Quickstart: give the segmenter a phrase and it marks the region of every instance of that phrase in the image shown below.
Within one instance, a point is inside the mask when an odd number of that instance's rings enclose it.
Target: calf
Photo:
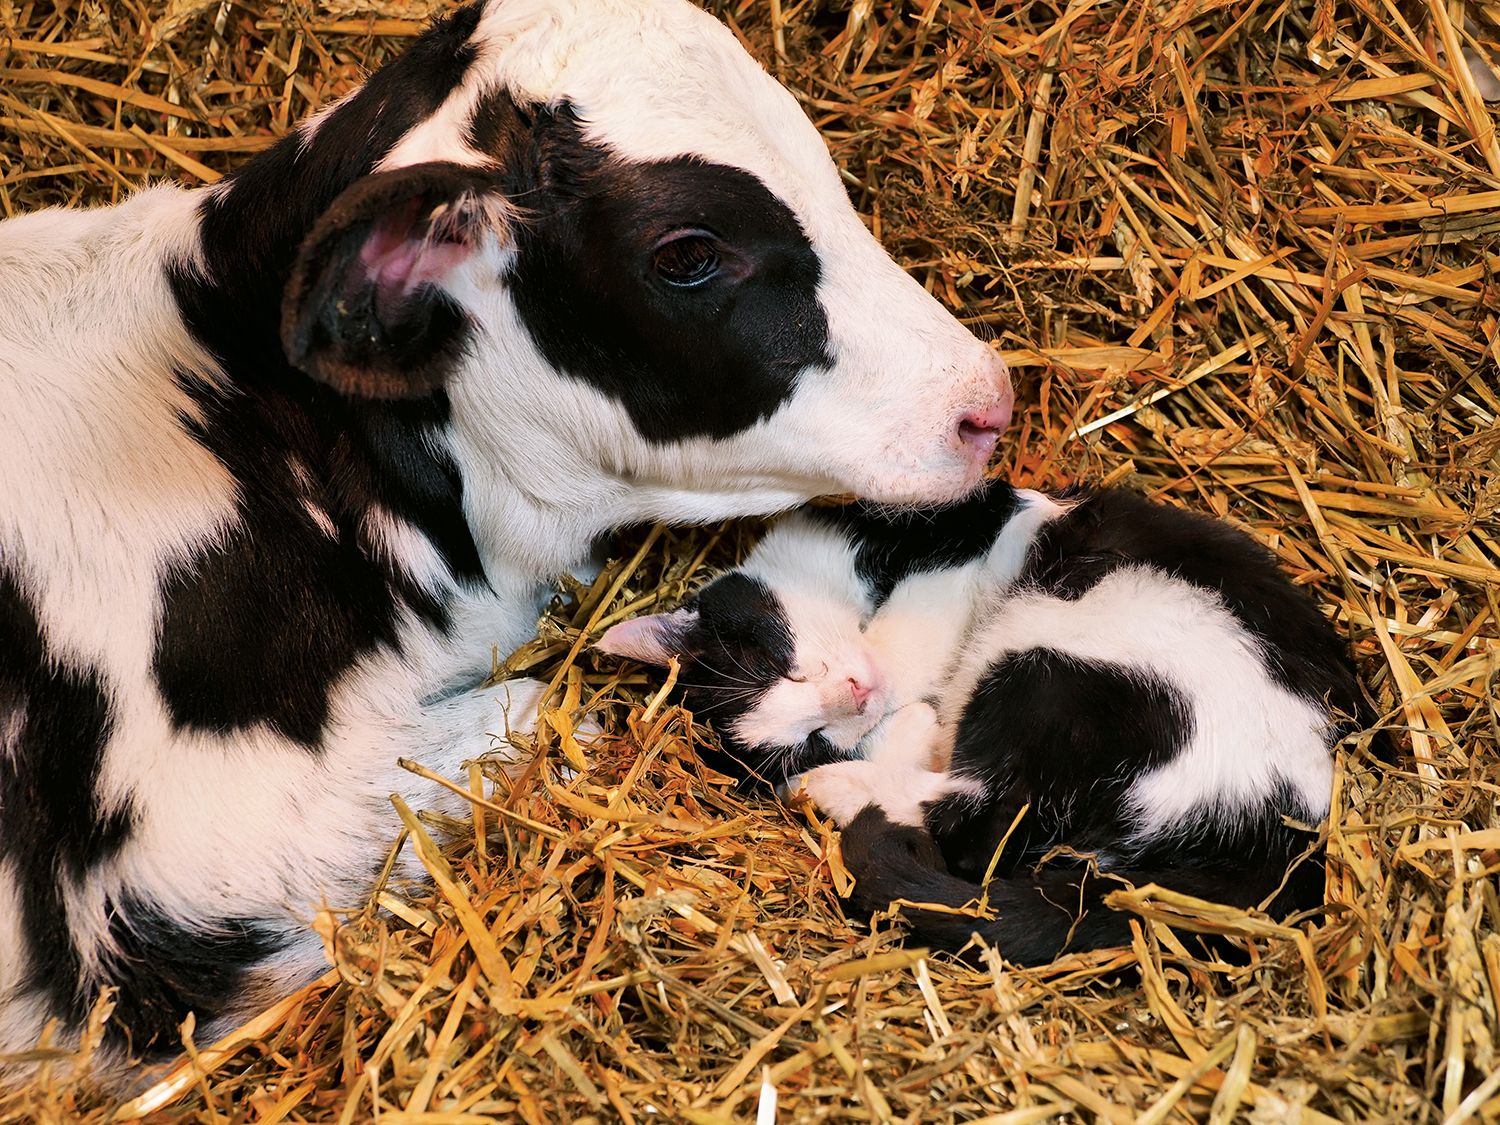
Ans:
[[[319,942],[305,927],[319,902],[357,904],[390,845],[393,788],[434,809],[448,801],[395,766],[407,754],[449,773],[491,747],[491,731],[523,725],[540,692],[530,681],[481,691],[492,645],[509,648],[530,634],[549,579],[584,556],[601,532],[640,520],[691,521],[773,511],[830,490],[896,503],[952,499],[976,483],[1011,410],[1006,368],[888,259],[852,210],[817,131],[715,20],[680,0],[488,0],[445,18],[361,88],[217,185],[195,191],[159,186],[108,210],[43,212],[0,223],[0,481],[0,1049],[27,1048],[54,1017],[70,1042],[102,987],[119,989],[106,1052],[117,1081],[126,1061],[171,1053],[190,1010],[207,1038],[323,968]]]

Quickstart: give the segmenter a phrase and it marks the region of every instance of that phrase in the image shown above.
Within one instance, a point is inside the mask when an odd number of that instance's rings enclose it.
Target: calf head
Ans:
[[[776,508],[828,490],[894,502],[947,500],[977,480],[1011,409],[1006,367],[888,258],[854,213],[822,141],[792,97],[746,55],[727,29],[681,0],[492,0],[428,34],[445,45],[452,88],[334,199],[302,243],[283,298],[282,339],[291,362],[348,396],[422,398],[441,388],[452,405],[452,449],[476,495],[466,505],[484,540],[483,494],[504,484],[545,498],[559,491],[608,499],[624,519],[705,517]],[[368,89],[304,126],[307,151],[365,122]],[[382,72],[386,100],[402,97],[399,81]]]

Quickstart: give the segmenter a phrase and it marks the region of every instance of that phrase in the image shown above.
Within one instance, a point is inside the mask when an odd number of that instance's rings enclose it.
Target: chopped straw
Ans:
[[[1500,287],[1500,147],[1467,57],[1500,59],[1500,8],[1468,0],[1043,0],[1022,6],[963,0],[719,0],[712,9],[797,96],[828,141],[859,213],[914,276],[1012,363],[1021,404],[996,470],[1019,485],[1116,484],[1224,517],[1267,545],[1350,639],[1371,699],[1403,749],[1396,769],[1373,770],[1364,736],[1339,749],[1332,816],[1314,831],[1329,853],[1326,906],[1289,921],[1198,902],[1158,887],[1122,888],[1111,902],[1135,918],[1135,943],[1021,970],[987,953],[966,962],[901,948],[898,921],[845,918],[837,837],[813,811],[742,799],[694,756],[713,734],[666,700],[659,677],[593,654],[587,640],[628,613],[673,605],[747,549],[757,524],[623,533],[614,561],[590,587],[565,579],[537,640],[495,665],[554,685],[539,735],[509,735],[516,768],[487,755],[452,785],[475,795],[473,818],[453,821],[398,803],[389,820],[392,846],[418,849],[429,884],[382,883],[366,909],[315,920],[335,968],[126,1103],[91,1092],[72,1047],[39,1044],[31,1073],[0,1096],[0,1122],[291,1121],[412,1123],[877,1120],[915,1122],[1492,1122],[1500,1118],[1500,920],[1496,673],[1500,660]],[[6,213],[111,202],[161,177],[196,186],[230,171],[408,44],[441,2],[334,0],[323,6],[208,0],[0,0],[0,202]],[[1244,964],[1222,963],[1197,944],[1205,932],[1239,945]],[[591,744],[579,722],[592,710],[605,729]]]

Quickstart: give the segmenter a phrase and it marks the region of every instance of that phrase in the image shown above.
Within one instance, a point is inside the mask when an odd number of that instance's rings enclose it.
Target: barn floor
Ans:
[[[67,1070],[72,1054],[43,1046],[41,1071],[0,1098],[0,1122],[429,1122],[751,1121],[775,1094],[779,1121],[1034,1122],[1443,1122],[1500,1120],[1500,906],[1496,671],[1500,664],[1500,287],[1500,146],[1483,92],[1500,45],[1500,7],[1469,0],[1086,0],[989,4],[971,0],[718,0],[712,7],[797,94],[828,140],[858,208],[894,255],[1013,364],[1021,403],[996,469],[1017,484],[1116,483],[1235,521],[1269,546],[1350,637],[1369,691],[1403,748],[1400,769],[1374,774],[1360,742],[1340,753],[1325,908],[1283,923],[1141,889],[1116,899],[1139,920],[1134,944],[1029,970],[971,967],[901,949],[897,924],[855,925],[840,912],[837,836],[811,812],[741,801],[693,758],[708,732],[660,700],[660,682],[592,657],[579,642],[628,612],[672,603],[745,551],[753,526],[633,530],[593,589],[562,589],[537,642],[508,657],[504,670],[555,679],[563,706],[604,705],[608,730],[572,781],[562,718],[526,746],[534,764],[514,785],[491,765],[472,779],[503,812],[480,808],[472,823],[391,815],[391,844],[418,848],[438,887],[383,886],[366,911],[317,919],[337,967],[220,1045],[195,1044],[184,1067],[130,1104],[107,1103]],[[404,46],[441,3],[341,0],[314,5],[205,0],[0,1],[0,205],[8,215],[48,205],[106,203],[163,176],[198,185],[230,170]],[[1232,935],[1249,961],[1232,967],[1195,952],[1194,933]]]

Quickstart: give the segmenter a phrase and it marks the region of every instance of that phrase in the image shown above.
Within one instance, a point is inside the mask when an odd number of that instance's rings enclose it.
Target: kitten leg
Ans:
[[[953,908],[948,911],[907,906],[902,911],[910,926],[907,943],[957,951],[976,933],[1008,960],[1021,965],[1043,964],[1066,952],[1129,944],[1131,915],[1106,906],[1107,895],[1130,884],[1140,888],[1153,883],[1187,895],[1249,909],[1274,895],[1269,912],[1278,919],[1295,910],[1309,909],[1322,901],[1324,870],[1321,857],[1297,865],[1287,878],[1287,866],[1297,853],[1270,849],[1238,866],[1220,864],[1202,868],[1157,863],[1140,867],[1128,865],[1102,874],[1054,863],[1024,877],[996,878],[985,885],[952,875],[942,851],[925,828],[897,824],[873,806],[865,808],[842,832],[840,846],[844,863],[856,884],[845,909],[850,918],[866,918],[897,900]],[[998,917],[982,918],[963,909],[983,897]]]
[[[909,765],[854,760],[820,766],[802,775],[802,790],[840,826],[847,824],[865,808],[873,806],[881,810],[891,823],[919,827],[924,824],[924,805],[951,794],[983,792],[981,783]]]

